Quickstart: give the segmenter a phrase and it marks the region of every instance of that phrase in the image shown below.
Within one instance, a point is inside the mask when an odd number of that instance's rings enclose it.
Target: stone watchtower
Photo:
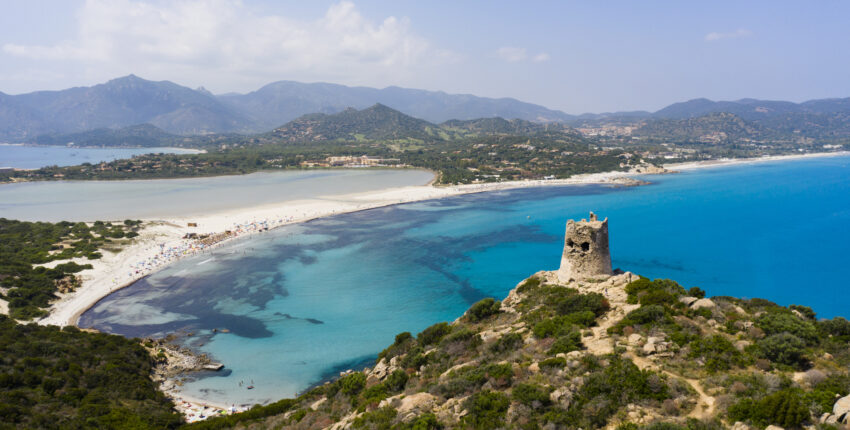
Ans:
[[[595,213],[591,212],[589,221],[584,219],[578,222],[568,220],[566,227],[565,244],[560,266],[557,274],[560,282],[566,282],[591,278],[605,277],[612,275],[612,266],[609,249],[608,220],[599,221]]]

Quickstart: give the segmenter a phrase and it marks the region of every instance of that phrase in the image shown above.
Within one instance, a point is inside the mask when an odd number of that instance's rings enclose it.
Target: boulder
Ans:
[[[827,423],[834,424],[837,422],[836,417],[828,412],[821,414],[819,421],[822,425],[823,424]]]
[[[400,404],[397,408],[398,413],[403,417],[409,414],[413,414],[415,416],[425,412],[431,411],[436,403],[436,397],[426,392],[421,392],[402,398]]]
[[[679,297],[679,301],[687,306],[689,306],[698,300],[700,300],[698,298],[690,296]]]
[[[568,408],[570,404],[572,397],[572,391],[567,387],[560,387],[550,393],[550,399],[553,403],[558,404],[564,408]]]
[[[634,333],[628,336],[628,344],[635,347],[639,345],[641,342],[643,338],[640,334],[636,333]]]
[[[670,344],[659,337],[648,337],[647,340],[642,349],[646,355],[665,352],[670,349]]]
[[[734,343],[735,348],[740,351],[744,351],[744,349],[752,344],[752,342],[745,340],[739,340]]]
[[[751,428],[746,424],[742,422],[738,421],[737,421],[731,426],[731,430],[748,430]]]
[[[713,309],[717,306],[716,305],[712,300],[705,298],[694,301],[691,305],[691,308],[696,309],[706,308],[707,309]]]
[[[842,423],[848,423],[850,420],[848,413],[850,413],[850,394],[837,400],[833,408],[833,413],[837,418],[838,421]]]
[[[765,430],[784,430],[784,428],[774,425],[770,425],[766,427]]]

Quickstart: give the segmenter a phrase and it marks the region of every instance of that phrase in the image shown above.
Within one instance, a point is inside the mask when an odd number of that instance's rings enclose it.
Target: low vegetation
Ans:
[[[17,221],[0,218],[0,298],[9,301],[10,315],[16,319],[25,320],[46,315],[45,309],[56,296],[56,291],[70,291],[78,286],[79,281],[75,274],[92,266],[71,261],[48,268],[43,265],[55,261],[74,259],[81,260],[95,260],[102,257],[101,250],[105,248],[117,248],[136,236],[142,222],[129,220],[119,224],[105,223],[100,221],[89,224],[65,222],[54,223]]]
[[[593,283],[562,286],[539,274],[523,282],[503,303],[489,298],[474,304],[456,323],[437,323],[415,335],[401,332],[390,346],[380,353],[374,369],[349,373],[332,382],[266,409],[259,406],[237,425],[247,428],[286,427],[300,429],[320,428],[336,423],[363,429],[519,428],[600,428],[613,426],[623,430],[652,429],[720,429],[738,422],[755,429],[774,424],[788,429],[809,426],[830,428],[819,423],[821,415],[830,411],[837,398],[850,394],[850,322],[842,318],[818,321],[812,309],[801,306],[783,307],[764,300],[717,297],[694,303],[705,295],[701,288],[684,288],[672,280],[639,278],[627,283],[596,288]],[[236,424],[217,417],[195,427],[228,428]],[[612,346],[609,352],[597,349],[601,340]]]
[[[181,417],[172,410],[173,405],[156,387],[150,376],[154,360],[136,339],[127,339],[121,336],[84,332],[72,327],[61,329],[57,327],[20,324],[0,314],[0,429],[32,428],[57,429],[82,428],[118,428],[153,429],[176,428],[182,423]]]

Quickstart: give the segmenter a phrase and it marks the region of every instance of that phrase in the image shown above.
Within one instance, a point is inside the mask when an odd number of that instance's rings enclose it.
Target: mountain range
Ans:
[[[298,119],[309,121],[309,114],[335,114],[351,108],[363,110],[377,104],[394,109],[408,116],[451,129],[453,120],[460,122],[474,120],[492,132],[493,127],[526,127],[534,123],[563,123],[571,125],[605,122],[627,122],[661,120],[686,120],[718,113],[730,113],[760,126],[792,133],[812,133],[816,137],[837,135],[832,131],[840,128],[842,136],[850,125],[850,98],[813,100],[801,103],[747,99],[732,101],[716,101],[697,99],[673,104],[655,112],[640,111],[574,115],[509,98],[498,99],[395,87],[380,89],[321,83],[275,82],[249,93],[215,95],[201,88],[193,89],[167,81],[154,82],[131,75],[89,87],[79,87],[56,91],[41,91],[17,95],[0,94],[0,141],[18,142],[61,141],[68,135],[100,129],[119,129],[148,123],[167,133],[178,135],[203,135],[215,133],[255,134],[280,129],[283,124]],[[498,122],[502,118],[520,119],[522,123]],[[109,137],[110,131],[100,131],[101,138]],[[157,134],[155,130],[140,130],[145,134]],[[484,125],[483,119],[490,119],[491,123]]]

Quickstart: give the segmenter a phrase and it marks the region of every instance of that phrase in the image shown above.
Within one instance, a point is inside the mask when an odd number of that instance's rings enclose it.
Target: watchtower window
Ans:
[[[581,249],[586,252],[589,251],[590,247],[590,243],[588,242],[583,242],[581,245]]]

